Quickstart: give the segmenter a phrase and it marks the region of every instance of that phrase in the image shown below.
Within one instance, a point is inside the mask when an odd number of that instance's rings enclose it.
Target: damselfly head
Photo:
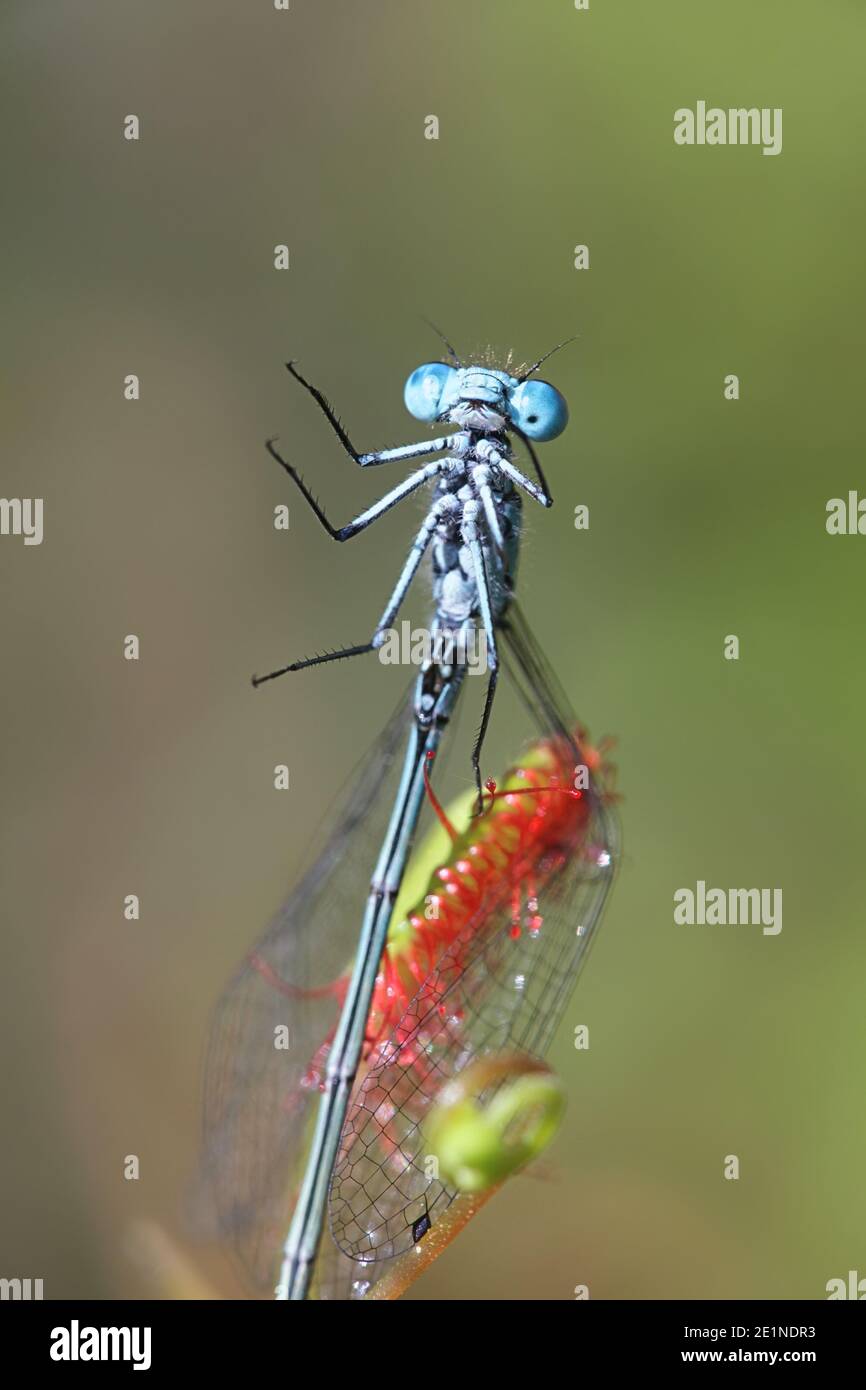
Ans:
[[[558,390],[546,381],[513,377],[506,372],[481,365],[453,366],[439,361],[421,365],[409,376],[404,389],[404,399],[407,409],[415,418],[429,423],[447,419],[461,427],[485,433],[494,433],[512,428],[533,441],[546,442],[561,434],[568,422],[568,409],[564,398]]]

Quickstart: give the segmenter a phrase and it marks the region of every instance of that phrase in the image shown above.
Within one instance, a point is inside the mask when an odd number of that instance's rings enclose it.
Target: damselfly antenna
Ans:
[[[420,315],[422,320],[440,339],[446,347],[454,365],[459,368],[463,365],[453,345],[435,324],[423,315]]]
[[[516,378],[519,382],[527,381],[542,364],[563,347],[576,340],[579,335],[572,335],[571,337],[561,342],[546,353],[521,375]]]

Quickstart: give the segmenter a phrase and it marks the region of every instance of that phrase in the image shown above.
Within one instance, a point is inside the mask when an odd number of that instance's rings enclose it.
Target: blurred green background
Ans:
[[[2,1274],[45,1278],[45,1296],[120,1297],[153,1294],[154,1276],[129,1254],[134,1221],[154,1220],[222,1294],[237,1291],[230,1264],[189,1244],[180,1214],[199,1139],[199,1068],[209,1010],[228,974],[297,875],[315,825],[398,695],[405,675],[364,661],[252,693],[248,674],[332,643],[364,640],[378,615],[418,512],[396,512],[348,549],[332,548],[261,448],[277,432],[339,520],[379,494],[384,478],[354,471],[281,364],[291,355],[332,398],[362,447],[393,445],[419,435],[401,404],[405,375],[439,350],[419,314],[436,319],[463,352],[491,343],[526,360],[577,332],[546,373],[570,399],[572,425],[543,455],[557,507],[530,518],[520,577],[523,606],[589,728],[617,735],[625,857],[603,931],[552,1052],[571,1097],[564,1128],[540,1175],[517,1178],[415,1287],[415,1298],[569,1298],[585,1282],[594,1298],[823,1297],[826,1280],[866,1266],[863,981],[865,963],[863,538],[826,535],[825,502],[864,482],[862,400],[864,154],[862,5],[798,0],[606,4],[540,0],[292,0],[290,12],[224,0],[5,3],[0,24],[5,159],[3,495],[45,497],[45,544],[2,538],[3,960],[0,982],[6,1135],[2,1150]],[[674,927],[672,893],[701,878],[713,885],[782,887],[785,929],[773,939],[754,927]],[[674,146],[673,110],[697,103],[784,108],[784,152]],[[291,765],[292,792],[278,798],[270,782],[275,762]],[[273,506],[292,504],[292,531],[273,531]],[[122,1180],[124,1154],[141,1155],[141,1181]],[[142,921],[124,921],[122,899],[140,893]],[[141,401],[123,401],[123,377],[140,374]],[[141,661],[121,659],[126,633],[140,635]],[[590,1024],[590,1052],[571,1047],[574,1025]],[[121,138],[128,112],[143,122],[138,144]],[[290,245],[291,270],[273,270],[273,246]],[[740,661],[722,660],[725,634],[740,636]],[[723,400],[723,377],[740,375],[741,400]],[[590,270],[573,270],[575,244],[590,245]],[[574,531],[576,504],[590,505],[590,531]],[[439,142],[422,138],[425,115],[439,115]],[[739,1182],[722,1178],[728,1153],[742,1162]]]

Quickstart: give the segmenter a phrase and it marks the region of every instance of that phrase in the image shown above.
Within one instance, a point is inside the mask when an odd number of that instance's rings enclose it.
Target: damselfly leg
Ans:
[[[448,447],[448,437],[424,440],[419,443],[361,454],[353,445],[340,420],[325,395],[316,387],[307,381],[291,361],[285,364],[288,371],[310,394],[316,402],[332,427],[344,449],[355,463],[363,467],[405,460],[427,454],[439,452]]]

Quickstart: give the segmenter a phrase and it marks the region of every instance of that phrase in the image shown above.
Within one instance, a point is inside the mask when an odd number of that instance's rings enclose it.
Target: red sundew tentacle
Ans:
[[[531,936],[537,936],[543,924],[543,918],[539,912],[537,880],[533,865],[528,865],[526,872],[527,900],[527,910],[529,914],[528,928]]]
[[[459,838],[457,832],[447,815],[433,790],[428,771],[430,765],[435,757],[435,750],[430,750],[426,753],[423,769],[423,776],[425,791],[438,819],[453,843]]]
[[[472,858],[475,872],[484,876],[497,871],[497,866],[490,856],[489,851],[496,850],[498,859],[500,852],[497,846],[489,845],[482,846],[472,845],[469,852]]]
[[[511,903],[512,907],[511,914],[510,936],[515,940],[520,936],[521,931],[522,892],[519,882],[515,882],[512,888],[511,897]]]
[[[536,875],[533,868],[528,866],[526,873],[527,895],[527,906],[531,912],[537,910],[537,899],[538,895]]]
[[[307,988],[293,986],[283,979],[265,959],[258,952],[252,952],[248,957],[248,962],[267,983],[286,997],[296,999],[318,999],[331,996],[338,997],[341,990],[344,994],[348,977],[342,977],[321,987]]]
[[[519,925],[522,903],[522,896],[519,883],[515,883],[512,889],[511,897],[512,907],[512,925]]]
[[[509,782],[519,778],[525,785],[497,790],[495,783],[487,786],[489,801],[474,823],[478,837],[461,852],[461,859],[439,865],[430,881],[437,887],[426,895],[426,902],[437,905],[434,917],[410,913],[411,947],[402,946],[393,956],[388,947],[369,1016],[376,1021],[371,1028],[366,1055],[397,1026],[416,988],[426,982],[435,1002],[436,984],[431,978],[441,954],[464,931],[495,890],[498,901],[510,901],[519,934],[524,891],[530,913],[529,930],[538,932],[542,923],[537,900],[539,889],[538,864],[546,864],[542,881],[562,862],[562,856],[553,851],[577,832],[583,809],[579,804],[583,793],[571,789],[572,747],[564,740],[536,747],[537,766],[517,769],[507,774]],[[457,836],[428,785],[428,795],[439,819],[455,842]],[[417,1050],[408,1046],[405,1065],[418,1066]],[[340,980],[319,993],[345,992],[345,984]]]
[[[388,953],[386,953],[385,974],[385,992],[391,998],[400,996],[402,991],[402,986],[398,972],[395,964]]]
[[[317,1050],[311,1062],[300,1083],[302,1090],[319,1089],[323,1086],[326,1063],[336,1029],[330,1030],[327,1037]],[[289,1114],[293,1110],[298,1100],[290,1093],[284,1098],[283,1107]]]

